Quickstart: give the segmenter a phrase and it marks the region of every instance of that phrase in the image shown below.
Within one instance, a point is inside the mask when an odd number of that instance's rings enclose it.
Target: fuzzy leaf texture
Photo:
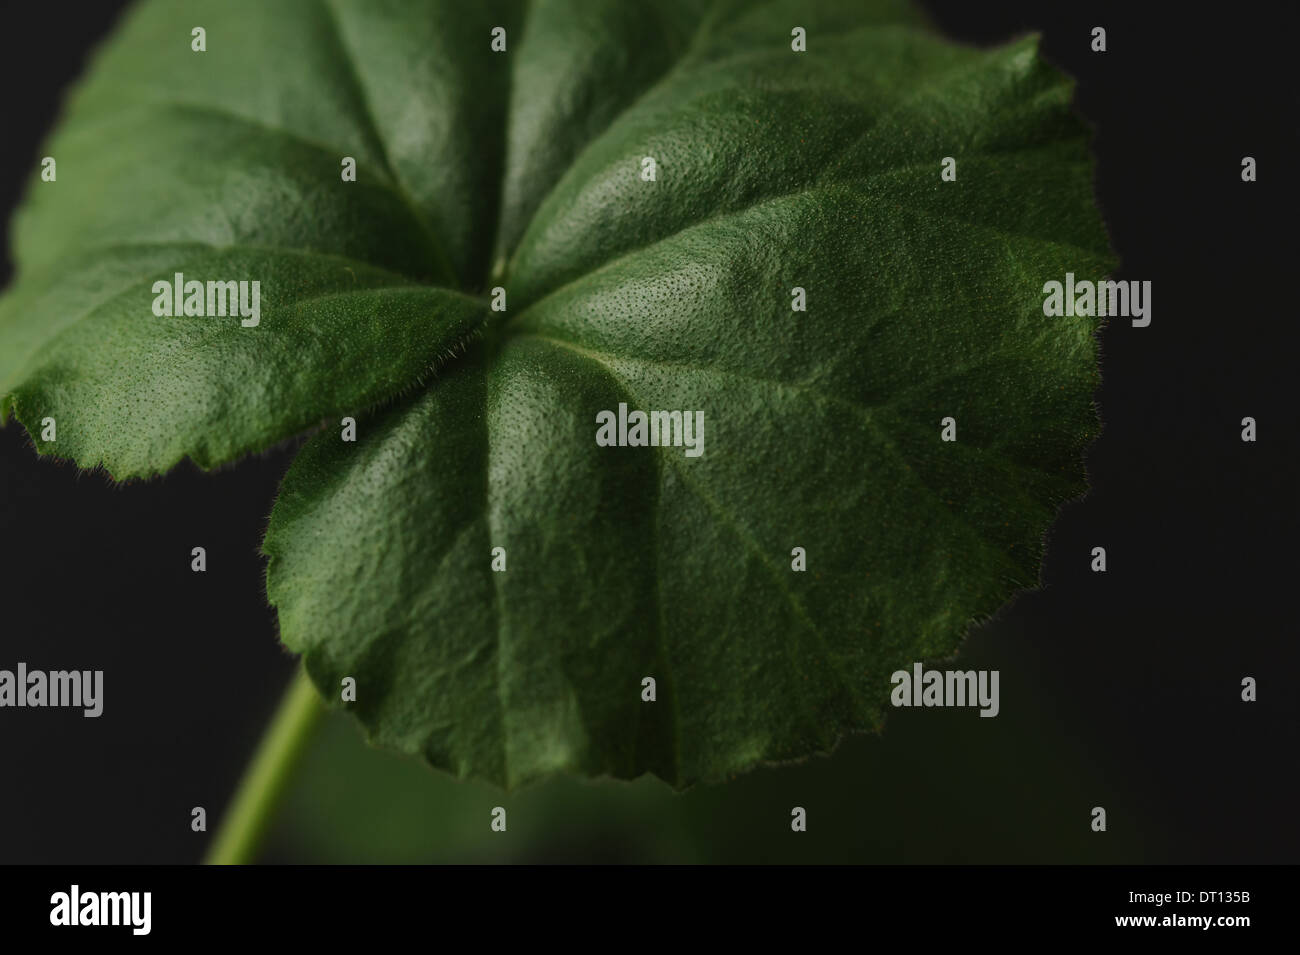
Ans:
[[[1093,195],[1087,127],[1071,112],[1072,83],[1040,59],[1036,37],[981,51],[939,38],[909,6],[887,0],[662,0],[498,0],[144,0],[97,55],[43,154],[57,158],[56,182],[33,181],[13,227],[16,279],[0,303],[0,416],[17,415],[40,450],[125,478],[163,473],[185,457],[210,468],[317,427],[286,474],[264,545],[282,637],[331,701],[345,676],[357,679],[356,713],[372,740],[457,774],[512,786],[555,770],[628,778],[650,771],[677,786],[830,750],[844,733],[881,725],[893,670],[955,654],[967,628],[1037,581],[1045,533],[1059,505],[1085,491],[1082,452],[1097,430],[1095,319],[1043,317],[1042,284],[1069,271],[1099,279],[1114,265]],[[152,284],[180,270],[188,279],[261,280],[261,320],[152,315]],[[597,446],[596,415],[623,402],[632,410],[703,410],[703,449]],[[356,443],[340,440],[340,416],[358,418]],[[941,418],[957,419],[958,441],[940,442]],[[340,181],[343,156],[357,159],[357,182]],[[957,181],[940,181],[943,156],[957,159]],[[793,27],[807,30],[807,53],[791,51]],[[791,311],[793,287],[807,289],[807,312]],[[191,51],[193,26],[205,27],[207,52]],[[507,311],[489,309],[495,285],[507,290]],[[38,437],[46,415],[58,420],[55,442]],[[490,50],[492,28],[506,29],[507,51]],[[641,701],[643,677],[657,680],[656,702]],[[492,548],[506,548],[506,572],[492,572]],[[792,548],[806,549],[807,571],[792,571]],[[656,159],[656,181],[641,179],[643,157]]]

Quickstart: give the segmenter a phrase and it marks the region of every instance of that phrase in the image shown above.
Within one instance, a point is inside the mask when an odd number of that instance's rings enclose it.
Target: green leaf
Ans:
[[[491,25],[515,16],[514,4],[325,3],[320,0],[241,0],[230,3],[150,2],[136,7],[68,104],[65,119],[43,152],[58,162],[55,182],[34,181],[13,229],[18,281],[0,306],[0,422],[13,410],[35,437],[45,415],[57,419],[57,440],[37,447],[124,478],[166,471],[186,455],[209,468],[296,434],[326,417],[356,412],[423,386],[437,366],[476,334],[489,312],[474,282],[456,280],[484,270],[493,237],[499,162],[483,163],[481,151],[498,155],[508,76],[479,49]],[[259,326],[208,317],[155,317],[152,284],[178,273],[197,280],[259,280],[263,290]],[[340,174],[345,155],[358,161],[358,181],[344,183]],[[206,53],[191,50],[191,29],[206,29]]]
[[[331,701],[346,676],[358,681],[353,710],[374,740],[461,775],[514,785],[556,770],[629,777],[650,771],[679,786],[830,749],[844,733],[881,725],[895,670],[955,653],[968,626],[1036,582],[1045,533],[1059,504],[1085,491],[1082,452],[1097,430],[1095,319],[1043,317],[1042,284],[1070,272],[1098,279],[1114,264],[1092,199],[1088,131],[1070,110],[1071,82],[1041,60],[1033,36],[992,51],[958,47],[931,33],[903,3],[571,0],[498,5],[408,1],[145,3],[102,55],[46,154],[60,156],[58,183],[35,183],[17,230],[19,281],[0,306],[0,389],[29,430],[47,414],[63,415],[53,451],[127,475],[163,470],[183,455],[215,465],[343,412],[358,414],[358,441],[342,442],[334,422],[307,442],[285,478],[264,546],[283,638]],[[197,277],[267,277],[262,324],[152,317],[148,288],[182,265]],[[703,449],[597,446],[597,412],[703,411]],[[207,26],[209,52],[189,52],[189,28]],[[358,182],[339,182],[340,156],[358,158]],[[505,287],[508,311],[489,310],[490,288]],[[957,159],[958,180],[940,181],[942,157]],[[942,418],[957,419],[958,441],[940,441]],[[807,53],[791,51],[792,28],[807,30]],[[507,51],[489,49],[494,26],[507,29]],[[793,287],[807,290],[807,312],[791,311]],[[657,701],[642,702],[642,678],[656,679]],[[492,549],[505,548],[506,571],[492,571]],[[807,571],[792,570],[793,548],[806,550]],[[656,159],[655,181],[640,177],[645,156]]]

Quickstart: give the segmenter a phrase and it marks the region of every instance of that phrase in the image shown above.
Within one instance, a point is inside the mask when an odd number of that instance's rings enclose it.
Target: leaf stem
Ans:
[[[292,771],[324,709],[318,693],[301,666],[290,684],[249,765],[206,855],[205,863],[212,865],[245,864],[253,860],[280,800]]]

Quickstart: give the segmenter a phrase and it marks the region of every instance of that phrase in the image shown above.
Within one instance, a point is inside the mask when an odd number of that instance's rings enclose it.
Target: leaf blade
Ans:
[[[412,283],[403,276],[345,258],[271,248],[210,247],[190,242],[102,247],[34,273],[0,303],[0,421],[14,410],[40,451],[70,458],[87,467],[101,466],[116,478],[145,477],[165,472],[187,456],[206,469],[265,448],[316,425],[327,415],[356,415],[427,380],[439,363],[479,332],[487,312],[485,303],[455,291]],[[193,281],[223,276],[261,275],[259,326],[246,328],[237,314],[222,318],[154,315],[154,282],[173,288],[177,271]],[[41,420],[53,416],[59,429],[53,442],[42,438]],[[69,302],[92,299],[90,308],[72,309]],[[379,352],[390,357],[378,366],[372,357]]]
[[[355,710],[373,739],[453,772],[514,786],[558,770],[629,778],[650,771],[680,786],[830,749],[843,733],[880,726],[893,669],[953,654],[969,625],[1036,580],[1046,531],[1058,504],[1085,490],[1081,452],[1095,433],[1096,320],[1043,318],[1040,283],[1068,270],[1098,278],[1114,264],[1092,199],[1086,128],[1070,113],[1071,84],[1039,59],[1034,37],[994,51],[960,49],[926,33],[903,3],[683,1],[648,7],[612,2],[458,5],[431,0],[236,2],[203,8],[213,47],[197,59],[181,44],[193,19],[187,5],[144,3],[77,97],[54,143],[73,171],[54,191],[38,185],[18,225],[19,283],[0,303],[0,419],[15,411],[30,431],[47,411],[61,419],[56,451],[124,476],[158,473],[187,455],[210,467],[351,410],[361,419],[355,445],[326,430],[308,440],[285,479],[264,544],[282,635],[329,699],[345,676],[359,680]],[[262,329],[148,315],[149,284],[182,267],[197,278],[270,276]],[[706,450],[597,447],[594,413],[623,403],[639,410],[704,410]],[[500,281],[510,294],[506,317],[447,284],[479,289]],[[352,148],[365,174],[344,186],[329,159]],[[663,161],[655,184],[636,177],[642,155]],[[507,27],[509,55],[488,50],[488,29]],[[809,29],[809,53],[789,50],[794,25]],[[130,189],[134,208],[102,199],[105,188]],[[939,181],[942,156],[957,157],[959,180]],[[959,441],[940,442],[939,420],[957,418]],[[658,680],[657,703],[641,702],[642,677]],[[197,148],[214,132],[227,152],[210,157]],[[793,287],[808,290],[808,312],[790,311]],[[790,568],[792,547],[808,550],[808,571]],[[490,569],[495,546],[507,548],[508,572]],[[633,64],[618,47],[640,44]]]

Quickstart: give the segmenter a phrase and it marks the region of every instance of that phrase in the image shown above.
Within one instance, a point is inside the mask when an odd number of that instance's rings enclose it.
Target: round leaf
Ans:
[[[1042,284],[1070,273],[1096,280],[1114,265],[1092,197],[1087,128],[1070,112],[1071,82],[1041,60],[1034,36],[988,51],[956,46],[933,34],[904,3],[567,0],[462,4],[446,0],[230,0],[208,3],[144,2],[99,57],[47,151],[60,158],[57,183],[34,182],[16,228],[17,283],[0,303],[0,416],[12,410],[35,435],[45,415],[59,418],[58,440],[37,447],[124,476],[161,472],[185,456],[212,467],[327,420],[287,473],[267,534],[268,588],[286,645],[301,653],[327,700],[355,678],[353,710],[374,740],[456,773],[514,785],[556,770],[630,777],[650,771],[679,786],[830,749],[844,733],[881,725],[895,670],[953,655],[970,625],[1037,580],[1045,533],[1059,504],[1085,490],[1082,452],[1097,430],[1095,318],[1044,316]],[[263,280],[261,323],[150,314],[151,285],[173,276]],[[636,412],[692,423],[691,442],[611,447],[597,441],[599,421]],[[357,440],[342,441],[335,417],[356,415]],[[207,29],[206,53],[188,45],[195,23]],[[357,160],[357,182],[340,179],[343,156]]]

